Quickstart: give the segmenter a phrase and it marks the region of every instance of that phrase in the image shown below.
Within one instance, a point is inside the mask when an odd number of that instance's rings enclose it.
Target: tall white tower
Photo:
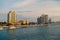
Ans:
[[[9,11],[8,16],[8,24],[15,24],[16,20],[16,15],[15,11]]]

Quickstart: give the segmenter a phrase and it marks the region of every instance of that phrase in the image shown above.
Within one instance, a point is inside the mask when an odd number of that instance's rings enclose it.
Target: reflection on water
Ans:
[[[0,31],[0,40],[60,40],[60,25],[54,25],[56,26],[52,25],[54,26],[49,25],[51,26],[43,26],[37,27],[27,28],[23,28],[12,30],[6,30]]]
[[[34,27],[32,28],[25,28],[13,30],[9,30],[8,32],[9,40],[47,40],[47,38],[48,34],[47,36],[48,30],[47,31],[48,27]]]
[[[9,36],[8,40],[15,40],[17,38],[15,32],[15,30],[8,30],[8,38]]]

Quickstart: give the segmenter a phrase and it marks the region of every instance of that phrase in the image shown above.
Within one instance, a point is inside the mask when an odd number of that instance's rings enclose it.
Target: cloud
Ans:
[[[16,11],[16,14],[21,15],[27,17],[37,18],[39,16],[44,13],[44,14],[48,14],[50,17],[59,16],[60,16],[59,13],[60,15],[60,1],[58,0],[59,1],[55,0],[25,0],[21,1],[16,1],[11,3],[9,0],[9,3],[6,3],[11,5],[8,5],[4,6],[4,8],[2,8],[1,12],[0,10],[0,13],[4,12],[2,13],[8,13],[9,10],[13,10]],[[22,13],[18,13],[18,11],[23,11]],[[25,11],[32,11],[30,12],[24,12]]]
[[[16,7],[15,8],[19,7],[23,7],[33,3],[35,0],[25,0],[21,2],[17,2],[12,5],[12,7]]]
[[[53,2],[54,3],[51,2],[49,3],[45,3],[47,4],[43,7],[43,11],[49,15],[52,16],[59,16],[60,10],[60,5],[57,4],[59,3]]]

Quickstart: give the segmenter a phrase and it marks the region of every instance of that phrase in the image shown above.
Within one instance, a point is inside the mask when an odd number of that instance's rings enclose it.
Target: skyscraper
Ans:
[[[50,17],[49,19],[49,23],[53,22],[52,21]]]
[[[9,11],[8,16],[8,24],[15,24],[16,20],[16,15],[15,11]]]
[[[40,24],[42,23],[42,17],[38,17],[37,19],[37,23]]]
[[[42,23],[43,23],[47,24],[48,22],[48,15],[42,15]]]
[[[48,15],[43,15],[45,14],[41,15],[41,16],[37,18],[37,23],[39,24],[43,23],[41,24],[47,24],[48,22]]]

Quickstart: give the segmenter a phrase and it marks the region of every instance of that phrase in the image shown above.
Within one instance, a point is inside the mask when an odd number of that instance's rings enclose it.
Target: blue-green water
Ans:
[[[47,26],[43,26],[37,27],[27,28],[23,28],[12,30],[6,30],[0,31],[0,40],[60,40],[60,25],[49,25]]]

